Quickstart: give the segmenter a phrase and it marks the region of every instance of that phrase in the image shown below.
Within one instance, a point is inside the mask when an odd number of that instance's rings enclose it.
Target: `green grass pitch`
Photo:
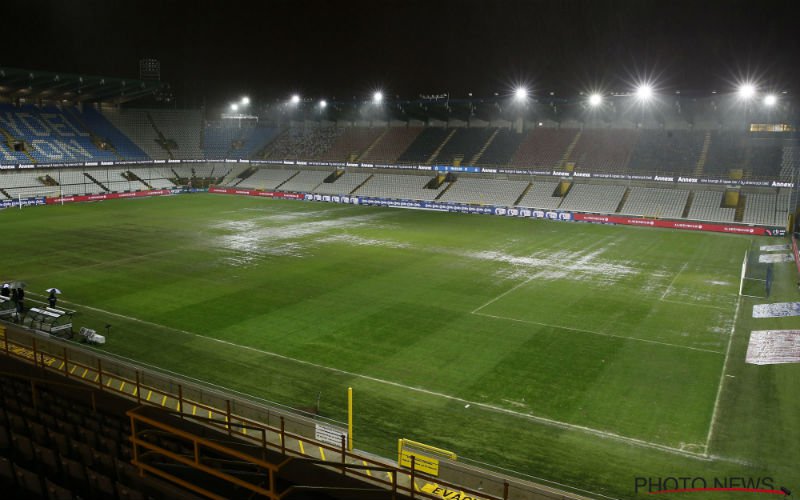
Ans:
[[[776,484],[800,491],[800,365],[755,366],[743,364],[750,330],[798,327],[797,318],[751,319],[753,299],[737,297],[744,252],[784,240],[729,235],[604,226],[200,194],[0,211],[0,278],[25,280],[34,294],[52,286],[63,290],[62,305],[77,308],[76,327],[113,325],[105,351],[271,401],[298,407],[312,406],[321,393],[321,414],[342,421],[346,420],[346,387],[355,389],[355,447],[393,457],[399,436],[455,451],[460,457],[584,491],[588,495],[633,499],[636,476],[772,477]],[[771,301],[797,300],[795,264],[777,264]]]

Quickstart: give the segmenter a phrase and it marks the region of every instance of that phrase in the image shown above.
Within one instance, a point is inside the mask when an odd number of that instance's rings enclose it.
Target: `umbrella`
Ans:
[[[13,288],[25,288],[27,287],[27,283],[23,281],[15,281],[11,283],[10,282],[10,287]]]
[[[48,292],[53,292],[56,294],[61,294],[62,292],[57,288],[50,288],[45,290]]]

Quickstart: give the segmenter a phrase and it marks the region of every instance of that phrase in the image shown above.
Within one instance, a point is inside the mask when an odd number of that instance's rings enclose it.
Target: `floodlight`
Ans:
[[[231,112],[232,111],[238,111],[239,105],[235,103],[234,103],[230,105]]]
[[[602,96],[599,94],[595,93],[590,95],[589,99],[589,103],[592,107],[596,107],[600,105],[602,102]]]
[[[777,102],[777,98],[774,94],[770,94],[764,97],[764,104],[767,106],[774,106]]]
[[[383,98],[383,93],[380,91],[376,91],[373,95],[373,101],[375,104],[379,104],[382,102]]]
[[[250,104],[250,98],[246,96],[241,99],[241,104],[246,106]]]
[[[526,99],[528,95],[528,91],[526,88],[522,87],[518,87],[514,92],[514,96],[516,100],[521,101]]]
[[[748,100],[754,97],[756,92],[756,89],[754,85],[749,83],[746,83],[739,86],[738,93],[739,97],[743,99]]]
[[[653,94],[653,90],[651,86],[647,84],[642,84],[637,87],[635,95],[637,99],[642,102],[645,102],[651,99]]]
[[[291,98],[291,103],[294,104],[298,104],[300,101],[300,96],[296,94],[293,94]]]
[[[320,101],[319,105],[322,109],[326,108],[327,104],[326,99],[325,101],[324,99]]]

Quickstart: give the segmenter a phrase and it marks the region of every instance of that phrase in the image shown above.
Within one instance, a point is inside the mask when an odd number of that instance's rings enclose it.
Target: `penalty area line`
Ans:
[[[539,416],[523,413],[493,405],[469,400],[459,397],[419,387],[411,386],[396,382],[323,365],[260,349],[223,340],[190,331],[179,329],[129,316],[72,302],[61,301],[65,303],[139,323],[176,332],[209,341],[316,368],[389,386],[480,408],[485,410],[535,422],[552,427],[576,431],[640,447],[652,449],[701,460],[711,460],[708,456],[704,454],[690,452],[674,447],[584,426],[559,421]]]

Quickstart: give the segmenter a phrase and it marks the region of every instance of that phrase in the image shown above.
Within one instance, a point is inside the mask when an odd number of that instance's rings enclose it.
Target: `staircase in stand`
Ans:
[[[472,157],[470,161],[470,165],[476,165],[486,150],[492,143],[500,132],[500,128],[497,128],[478,152]]]
[[[571,142],[568,146],[561,159],[560,166],[562,167],[566,164],[582,135],[583,129],[577,131],[577,133]]]
[[[426,162],[426,164],[430,164],[437,159],[438,156],[446,144],[450,141],[457,131],[457,129],[453,128],[441,144],[437,148],[429,158]]]
[[[694,175],[696,177],[702,176],[705,164],[707,160],[708,152],[710,147],[711,141],[711,132],[707,131],[705,135],[704,141],[702,149],[695,166]]]

